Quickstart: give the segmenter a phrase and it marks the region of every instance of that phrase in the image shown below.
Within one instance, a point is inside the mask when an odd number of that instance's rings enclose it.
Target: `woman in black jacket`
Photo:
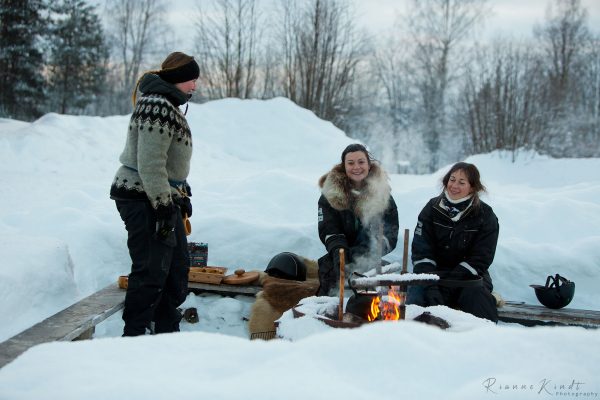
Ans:
[[[133,99],[135,106],[128,128],[126,144],[119,160],[121,164],[117,171],[110,190],[110,194],[116,205],[128,233],[127,244],[132,262],[123,314],[125,336],[143,335],[154,324],[154,333],[163,333],[179,331],[180,313],[176,308],[187,298],[189,258],[183,215],[191,216],[190,189],[186,180],[189,172],[192,152],[192,136],[184,114],[179,107],[187,103],[196,87],[196,81],[199,76],[199,67],[193,57],[180,52],[173,52],[163,62],[160,70],[147,72],[137,81],[142,96],[136,102],[137,86],[134,90]]]
[[[485,191],[478,169],[472,164],[460,162],[452,167],[442,180],[444,190],[441,194],[428,202],[419,215],[412,244],[412,259],[414,273],[433,273],[444,270],[453,279],[468,279],[478,276],[482,278],[483,285],[477,287],[449,288],[437,285],[427,286],[420,294],[412,286],[408,301],[425,306],[446,305],[496,322],[498,318],[495,299],[491,294],[493,286],[488,270],[494,258],[499,232],[498,220],[491,207],[479,199],[479,193]]]
[[[396,246],[398,235],[398,214],[386,173],[371,156],[365,147],[359,144],[353,144],[346,147],[341,156],[341,163],[333,167],[331,171],[320,178],[319,183],[322,193],[318,202],[318,226],[319,236],[328,253],[318,260],[320,285],[318,295],[326,296],[335,293],[339,283],[339,248],[345,249],[345,258],[349,269],[365,271],[381,261],[382,256],[392,251]]]

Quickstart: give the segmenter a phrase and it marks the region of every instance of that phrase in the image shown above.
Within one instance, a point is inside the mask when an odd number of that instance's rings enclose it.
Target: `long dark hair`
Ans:
[[[448,184],[451,175],[457,171],[462,170],[466,176],[473,191],[473,205],[478,206],[480,201],[479,197],[479,193],[483,192],[487,192],[487,190],[483,184],[482,184],[479,171],[475,165],[470,163],[462,162],[458,162],[452,166],[442,179],[442,190],[445,190]]]

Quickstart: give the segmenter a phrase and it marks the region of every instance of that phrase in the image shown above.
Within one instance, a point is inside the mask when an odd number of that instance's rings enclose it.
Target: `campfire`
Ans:
[[[303,303],[291,308],[295,319],[309,315],[333,327],[351,328],[378,321],[393,321],[404,320],[406,315],[406,300],[407,290],[409,285],[423,284],[427,285],[440,280],[439,276],[435,274],[416,274],[407,272],[408,230],[405,230],[404,245],[404,254],[401,273],[383,273],[379,267],[376,275],[370,277],[354,272],[348,281],[349,287],[355,293],[345,301],[344,290],[345,283],[344,250],[340,248],[340,265],[339,294],[333,305],[331,297],[314,298],[311,307]],[[426,312],[414,319],[427,323],[432,323],[445,329],[449,325],[444,321]]]
[[[350,284],[354,294],[348,301],[346,312],[344,314],[345,254],[344,249],[339,250],[340,267],[339,294],[338,321],[343,321],[348,313],[354,316],[365,320],[369,322],[380,320],[392,321],[404,319],[405,315],[405,301],[407,289],[407,285],[395,286],[389,286],[387,294],[381,295],[376,295],[372,293],[367,294],[367,298],[362,298],[361,294]],[[404,245],[405,251],[402,269],[402,275],[407,274],[406,263],[408,243],[408,230],[405,230],[405,236]],[[381,274],[381,267],[379,264],[377,271]],[[359,276],[365,277],[364,275],[356,274]]]
[[[346,320],[359,318],[368,322],[381,321],[394,321],[404,319],[405,301],[405,294],[396,286],[392,286],[382,294],[375,292],[360,293],[356,292],[348,301],[346,307],[345,314],[342,319]],[[346,315],[351,313],[351,316]]]

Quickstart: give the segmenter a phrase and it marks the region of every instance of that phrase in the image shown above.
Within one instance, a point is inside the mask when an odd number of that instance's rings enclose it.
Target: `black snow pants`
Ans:
[[[484,281],[482,286],[459,288],[450,288],[437,285],[432,285],[439,290],[441,297],[436,298],[427,295],[426,289],[421,286],[410,286],[408,292],[407,304],[414,304],[425,307],[427,306],[444,305],[469,313],[477,317],[487,319],[497,323],[498,319],[498,314],[495,297],[491,294],[492,288],[488,283]]]
[[[122,317],[125,323],[123,336],[135,336],[145,334],[147,328],[150,329],[153,320],[155,333],[179,332],[179,325],[182,315],[177,309],[185,300],[188,292],[188,274],[190,262],[185,231],[180,213],[178,213],[175,229],[176,242],[175,246],[170,246],[154,238],[156,219],[153,208],[148,201],[136,201],[116,200],[116,205],[128,233],[127,244],[132,262],[131,272],[129,276],[124,309]]]

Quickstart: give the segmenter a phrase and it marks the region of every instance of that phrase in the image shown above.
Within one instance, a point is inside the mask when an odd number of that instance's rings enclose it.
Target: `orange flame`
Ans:
[[[369,314],[367,316],[367,320],[370,322],[376,320],[380,313],[380,310],[379,305],[381,301],[379,297],[380,296],[375,296],[372,301]]]
[[[387,295],[374,297],[373,301],[372,301],[369,315],[367,316],[367,320],[371,322],[377,319],[386,320],[399,320],[401,316],[400,310],[400,306],[404,305],[403,299],[403,295],[397,292],[393,286],[388,291]]]
[[[399,307],[400,305],[400,297],[392,287],[388,292],[387,299],[383,302],[384,306],[382,312],[382,320],[398,320],[400,317]]]

